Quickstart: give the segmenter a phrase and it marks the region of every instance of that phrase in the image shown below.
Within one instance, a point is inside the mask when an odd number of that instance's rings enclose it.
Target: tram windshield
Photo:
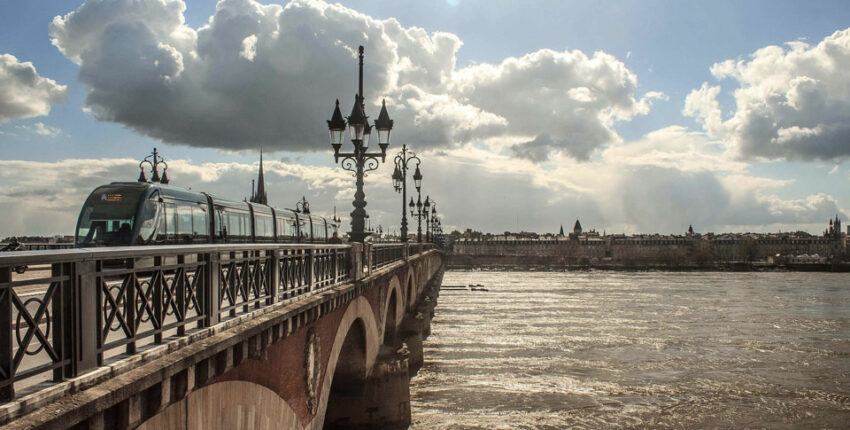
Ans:
[[[140,198],[146,189],[140,187],[106,187],[100,188],[91,194],[83,206],[76,234],[77,246],[105,245],[110,246],[131,245],[133,241],[133,231],[134,221]]]

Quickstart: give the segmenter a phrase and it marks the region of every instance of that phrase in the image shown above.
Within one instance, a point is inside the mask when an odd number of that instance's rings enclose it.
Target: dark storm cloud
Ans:
[[[534,137],[545,133],[553,140],[551,149],[584,160],[596,149],[620,140],[611,127],[614,122],[648,112],[647,98],[636,98],[637,78],[617,59],[600,51],[589,57],[580,51],[542,50],[495,64],[479,64],[457,69],[456,54],[463,43],[453,34],[403,27],[394,19],[378,20],[338,5],[308,0],[294,0],[285,6],[263,5],[251,0],[221,0],[209,22],[197,30],[184,25],[185,4],[181,0],[105,1],[89,0],[72,13],[54,19],[50,27],[53,42],[66,57],[80,65],[80,78],[87,90],[86,106],[97,119],[120,123],[140,133],[168,142],[227,149],[268,148],[302,151],[327,150],[326,123],[338,97],[345,116],[350,112],[356,90],[356,50],[359,43],[366,46],[364,86],[368,113],[375,118],[384,97],[396,125],[393,136],[426,148],[449,147],[471,141],[506,136]]]

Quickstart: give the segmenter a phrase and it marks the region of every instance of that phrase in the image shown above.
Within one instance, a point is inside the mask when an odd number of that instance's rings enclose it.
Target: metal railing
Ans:
[[[371,245],[371,269],[373,270],[390,264],[397,261],[403,260],[405,257],[405,244],[401,243],[376,243]]]
[[[31,391],[36,384],[76,377],[109,361],[133,354],[141,347],[163,343],[165,339],[182,336],[195,329],[209,327],[223,321],[318,289],[352,280],[354,255],[361,248],[348,245],[236,244],[230,245],[205,245],[74,249],[57,251],[26,251],[0,254],[0,402],[15,399],[16,388],[23,387]],[[14,267],[22,264],[31,266],[25,274],[15,274]]]

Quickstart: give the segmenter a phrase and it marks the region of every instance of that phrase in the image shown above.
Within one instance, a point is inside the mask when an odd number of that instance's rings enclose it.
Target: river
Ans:
[[[850,274],[804,273],[530,272],[449,271],[444,275],[443,286],[481,284],[489,291],[441,291],[431,335],[425,342],[425,364],[411,385],[412,429],[702,428],[848,428],[850,424]]]

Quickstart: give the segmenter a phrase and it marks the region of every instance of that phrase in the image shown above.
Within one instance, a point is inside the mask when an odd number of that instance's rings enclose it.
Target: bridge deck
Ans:
[[[405,244],[343,245],[245,244],[241,245],[192,245],[186,246],[105,248],[15,252],[0,255],[0,400],[15,402],[0,406],[0,413],[8,419],[16,415],[17,405],[61,394],[133,366],[139,362],[186,345],[269,312],[287,312],[288,307],[300,308],[330,294],[334,296],[343,293],[340,287],[405,258],[412,252],[420,253],[432,248],[430,244],[411,246]],[[33,270],[23,274],[15,274],[14,267],[29,265]],[[75,379],[73,384],[61,382]]]

